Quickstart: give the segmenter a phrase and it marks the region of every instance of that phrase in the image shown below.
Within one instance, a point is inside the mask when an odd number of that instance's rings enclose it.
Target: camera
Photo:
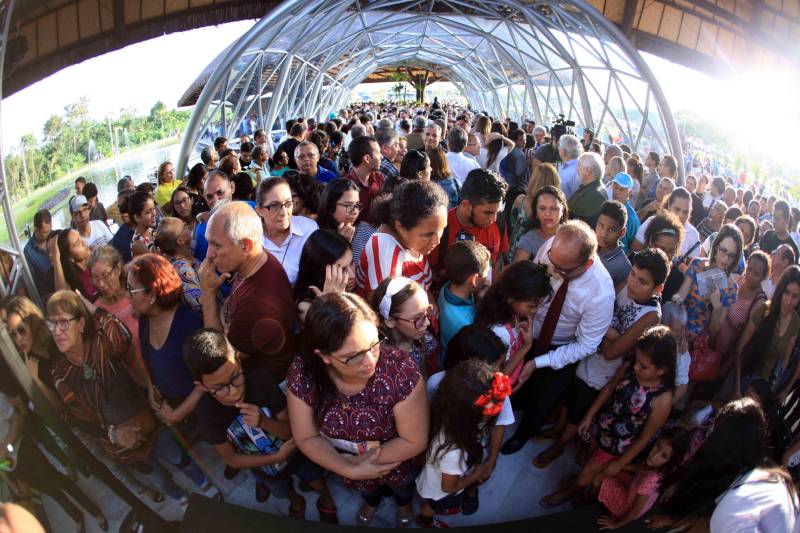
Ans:
[[[563,114],[559,114],[557,119],[554,119],[552,127],[550,131],[551,136],[558,137],[565,134],[573,134],[574,136],[575,131],[574,129],[575,125],[574,121],[565,119]]]

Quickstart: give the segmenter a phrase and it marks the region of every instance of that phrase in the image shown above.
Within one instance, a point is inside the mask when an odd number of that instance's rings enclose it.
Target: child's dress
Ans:
[[[507,350],[504,360],[506,364],[519,350],[523,344],[522,336],[519,330],[515,327],[508,323],[491,326],[491,331],[497,335],[506,346]],[[524,364],[520,364],[508,375],[511,385],[514,386],[518,380]]]
[[[633,505],[636,498],[640,495],[647,495],[647,500],[641,511],[636,518],[643,516],[653,506],[659,495],[659,485],[662,476],[658,471],[641,469],[635,473],[623,471],[613,478],[604,478],[599,491],[598,498],[615,518],[624,517]]]
[[[648,388],[641,386],[636,379],[632,368],[629,368],[621,381],[617,384],[610,401],[595,419],[595,433],[600,448],[603,452],[618,457],[624,454],[627,449],[638,437],[643,429],[652,410],[653,401],[669,388],[663,384]]]

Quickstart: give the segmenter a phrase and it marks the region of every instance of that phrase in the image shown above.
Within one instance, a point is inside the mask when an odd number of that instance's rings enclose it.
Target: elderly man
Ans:
[[[306,123],[297,121],[292,127],[289,133],[289,137],[277,146],[276,153],[283,151],[289,156],[289,161],[288,166],[292,169],[297,169],[297,162],[295,158],[295,150],[298,145],[305,140],[306,128]]]
[[[608,196],[602,184],[602,178],[604,171],[603,161],[599,154],[592,152],[587,152],[578,157],[577,173],[580,185],[569,200],[568,205],[571,217],[581,219],[593,228],[598,216],[601,206]]]
[[[545,138],[547,134],[547,130],[542,126],[536,126],[533,130],[532,134],[534,138],[535,144],[534,149],[538,148],[544,144],[545,144]]]
[[[450,130],[447,140],[448,150],[446,157],[449,166],[453,176],[462,186],[469,172],[480,167],[477,161],[464,153],[467,146],[469,135],[465,130],[460,127],[455,127]]]
[[[580,185],[578,175],[578,159],[584,151],[579,140],[576,136],[567,134],[560,137],[558,143],[559,158],[561,162],[558,166],[558,170],[561,183],[561,188],[568,200],[577,191]]]
[[[465,155],[474,159],[477,163],[477,159],[480,155],[481,145],[481,140],[478,134],[471,131],[468,135],[468,141],[466,147],[464,151]]]
[[[294,157],[297,163],[299,172],[310,175],[323,183],[327,183],[337,178],[335,174],[329,170],[319,166],[320,154],[317,145],[309,141],[302,141],[295,149]]]
[[[424,131],[427,124],[427,119],[421,115],[417,115],[412,122],[412,131],[406,136],[407,140],[407,148],[409,151],[414,150],[424,150],[425,144],[424,135]]]
[[[235,189],[235,183],[231,181],[229,177],[220,171],[213,171],[209,173],[204,185],[204,196],[211,210],[210,212],[202,213],[198,216],[198,223],[196,226],[194,238],[195,241],[194,252],[195,257],[199,262],[204,260],[206,256],[208,245],[206,238],[206,231],[208,222],[208,218],[213,211],[222,205],[231,201],[233,193]],[[255,211],[255,202],[249,201],[240,202],[249,205]]]
[[[262,223],[252,208],[242,202],[230,202],[218,208],[210,218],[206,232],[208,254],[198,272],[201,287],[204,326],[225,332],[227,338],[239,353],[244,368],[267,368],[278,382],[283,381],[294,353],[294,304],[291,287],[286,274],[279,261],[262,248]],[[232,290],[221,314],[217,294],[224,281],[232,277]]]
[[[399,136],[395,130],[391,128],[381,128],[376,133],[375,138],[379,146],[381,154],[381,160],[379,169],[385,178],[390,178],[395,179],[399,178],[399,172],[394,163],[397,157],[399,144],[398,140]]]
[[[210,170],[216,169],[219,161],[219,157],[218,153],[214,148],[210,146],[206,146],[201,152],[200,157],[203,164]]]
[[[612,280],[596,253],[597,241],[594,232],[582,221],[569,221],[558,228],[556,235],[541,245],[533,262],[545,264],[552,275],[550,282],[555,295],[537,309],[533,322],[534,346],[531,359],[525,363],[519,379],[523,384],[512,400],[516,407],[525,410],[515,435],[502,446],[502,453],[507,455],[518,452],[532,436],[536,435],[572,381],[578,362],[594,353],[608,330],[613,314],[615,294]]]
[[[769,277],[762,282],[762,288],[768,299],[772,297],[780,278],[786,269],[796,261],[797,257],[792,247],[787,244],[782,244],[770,253],[770,272]]]
[[[604,164],[607,166],[613,157],[623,157],[624,152],[620,146],[616,144],[611,144],[606,147],[604,157]]]

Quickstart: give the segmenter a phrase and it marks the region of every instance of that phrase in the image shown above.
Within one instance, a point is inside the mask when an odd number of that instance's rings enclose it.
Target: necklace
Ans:
[[[284,250],[280,260],[281,265],[283,266],[284,262],[289,250],[289,248],[291,244],[295,234],[291,233],[289,238],[287,242]]]

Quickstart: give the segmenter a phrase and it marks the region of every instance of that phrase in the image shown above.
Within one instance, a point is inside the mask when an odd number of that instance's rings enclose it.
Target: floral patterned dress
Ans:
[[[642,387],[636,379],[631,367],[617,385],[610,400],[595,419],[595,433],[600,449],[607,453],[618,457],[624,454],[628,447],[638,438],[646,423],[651,413],[654,400],[669,389],[663,383],[654,387]]]
[[[363,454],[397,437],[393,407],[407,398],[422,378],[418,367],[408,354],[393,347],[383,345],[374,373],[362,391],[349,397],[339,392],[330,402],[318,428],[321,435],[339,451],[356,454]],[[414,480],[414,459],[408,459],[383,477],[367,480],[352,480],[344,478],[345,486],[363,491],[372,490],[384,484],[397,488],[405,487]],[[313,408],[317,402],[314,379],[307,373],[302,358],[296,356],[287,373],[288,388],[296,396]]]
[[[696,336],[705,331],[708,326],[711,314],[711,309],[699,291],[697,279],[698,274],[704,270],[703,265],[705,260],[701,258],[696,258],[691,261],[690,265],[685,274],[692,279],[691,289],[684,302],[687,312],[687,329],[692,336]],[[738,285],[729,280],[727,289],[720,289],[720,299],[722,304],[726,309],[730,308],[736,300],[738,289]]]

